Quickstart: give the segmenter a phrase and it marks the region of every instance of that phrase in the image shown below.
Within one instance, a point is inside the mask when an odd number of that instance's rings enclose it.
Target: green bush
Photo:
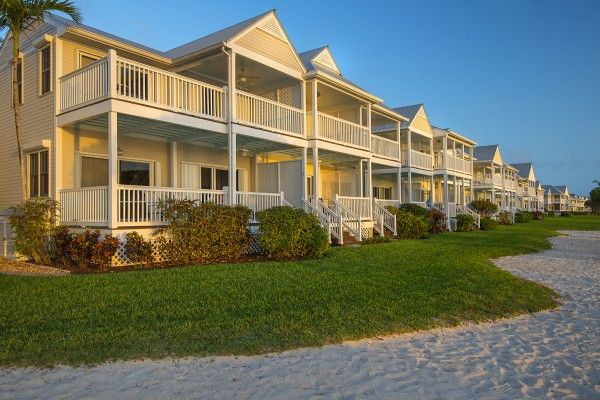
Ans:
[[[258,212],[257,216],[260,224],[257,239],[265,255],[270,258],[278,260],[290,260],[322,257],[328,249],[328,239],[326,231],[322,227],[316,217],[301,210],[290,207],[282,206]]]
[[[572,212],[567,211],[563,211],[560,213],[561,217],[571,217],[573,215]]]
[[[429,233],[439,233],[447,231],[447,223],[446,216],[443,212],[436,208],[430,208],[427,213],[427,217],[429,228]]]
[[[541,211],[534,211],[532,214],[533,218],[536,220],[543,220],[545,215],[545,213]]]
[[[531,222],[534,218],[533,213],[525,211],[520,211],[515,214],[515,223],[526,223]]]
[[[462,232],[473,231],[477,229],[477,227],[475,219],[472,215],[468,214],[457,214],[456,217],[456,222],[457,230],[458,232]]]
[[[213,203],[202,203],[192,200],[180,200],[170,199],[159,203],[159,208],[167,222],[167,226],[156,231],[157,241],[157,246],[170,262],[174,264],[183,264],[239,261],[247,251],[250,241],[247,225],[251,213],[250,209],[240,206],[230,207],[217,205]]]
[[[428,209],[425,208],[417,204],[409,203],[404,203],[398,208],[403,211],[408,212],[416,216],[426,219],[428,215]]]
[[[92,252],[91,263],[97,270],[102,271],[106,270],[111,264],[112,258],[117,251],[120,245],[119,239],[109,234],[105,235],[104,239],[99,241],[93,245]]]
[[[151,264],[153,261],[152,242],[148,240],[146,240],[137,232],[133,231],[126,234],[126,242],[124,246],[125,252],[127,257],[129,261],[135,264]]]
[[[549,211],[545,213],[545,217],[554,217],[556,216],[554,212],[553,211]]]
[[[92,269],[93,270],[103,271],[110,267],[112,259],[118,249],[120,243],[119,239],[109,234],[103,238],[99,230],[94,230],[86,229],[84,232],[73,234],[70,239],[69,246],[69,265],[75,269],[84,270]]]
[[[513,223],[512,216],[511,212],[506,211],[502,211],[497,214],[497,222],[502,225],[509,225]]]
[[[60,267],[68,267],[73,265],[69,254],[73,235],[68,227],[63,226],[59,226],[52,232],[51,237],[52,248],[51,255],[51,264]]]
[[[365,245],[374,244],[385,243],[389,243],[391,240],[391,238],[387,236],[381,235],[377,235],[370,237],[362,241],[361,244]]]
[[[470,203],[471,208],[472,208],[483,217],[491,217],[498,209],[497,205],[488,200],[475,200]]]
[[[31,199],[11,208],[12,214],[8,219],[14,231],[14,245],[17,252],[32,259],[36,263],[46,265],[50,265],[52,258],[52,251],[50,242],[50,238],[56,226],[56,219],[58,211],[58,202],[48,199],[39,200],[37,199]]]
[[[494,230],[497,228],[498,224],[496,221],[488,217],[482,217],[480,221],[480,230],[487,231]]]
[[[386,207],[391,213],[395,214],[396,218],[397,234],[398,237],[404,239],[417,239],[426,237],[429,226],[424,217],[420,217],[410,212],[394,207]]]

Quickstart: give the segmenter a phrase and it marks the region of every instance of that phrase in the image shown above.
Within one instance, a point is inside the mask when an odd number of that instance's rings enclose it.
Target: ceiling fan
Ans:
[[[247,88],[249,84],[250,85],[254,84],[259,78],[260,77],[256,76],[246,75],[244,66],[242,67],[239,74],[238,75],[236,82],[240,87]]]

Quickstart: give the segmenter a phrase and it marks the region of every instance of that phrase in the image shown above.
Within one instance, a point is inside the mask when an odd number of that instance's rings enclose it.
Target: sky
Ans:
[[[507,0],[499,1],[459,0],[370,2],[313,0],[276,2],[226,0],[221,1],[175,0],[167,3],[148,0],[74,0],[84,15],[84,23],[161,50],[166,50],[274,8],[298,52],[328,44],[344,76],[380,97],[390,106],[424,103],[431,122],[436,126],[450,128],[474,140],[480,145],[499,144],[506,162],[534,162],[538,180],[548,184],[567,184],[571,192],[586,194],[595,186],[591,180],[600,179],[600,60],[600,0]]]

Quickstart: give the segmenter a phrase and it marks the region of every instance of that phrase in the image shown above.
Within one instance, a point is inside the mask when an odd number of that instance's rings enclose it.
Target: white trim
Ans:
[[[81,160],[83,157],[103,159],[108,160],[109,158],[108,154],[96,153],[92,152],[76,151],[75,154],[76,161],[75,170],[75,188],[81,188],[82,169],[82,165]],[[150,168],[149,169],[150,181],[148,187],[158,187],[156,184],[156,168],[157,164],[160,165],[160,162],[155,160],[142,158],[126,157],[118,157],[118,162],[123,161],[135,162],[148,163]],[[120,181],[118,185],[121,185]],[[119,169],[120,171],[120,164]]]
[[[216,189],[216,169],[222,170],[229,171],[228,165],[208,164],[202,162],[188,161],[180,161],[178,167],[182,176],[181,182],[181,189],[194,189],[194,188],[182,185],[185,180],[183,174],[183,165],[187,164],[188,165],[198,166],[201,168],[211,168],[211,189],[206,189],[198,188],[204,190],[223,190],[221,189]],[[245,191],[245,189],[248,185],[247,178],[248,180],[248,172],[246,168],[237,168],[236,171],[241,172],[240,177],[240,183],[242,183],[243,188],[238,187],[238,191]]]
[[[38,49],[37,53],[38,59],[37,77],[38,81],[38,97],[41,97],[53,92],[54,90],[54,54],[52,42]],[[49,69],[49,91],[42,93],[42,53],[45,49],[49,49],[50,56]]]
[[[86,50],[76,49],[76,69],[78,69],[82,68],[81,57],[83,56],[94,59],[96,61],[100,59],[105,57],[105,55],[100,53],[101,52],[90,51]]]

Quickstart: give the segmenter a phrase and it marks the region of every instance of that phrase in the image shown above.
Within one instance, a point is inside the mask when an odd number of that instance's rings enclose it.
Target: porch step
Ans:
[[[355,245],[360,244],[360,241],[359,241],[347,231],[344,231],[343,236],[344,243],[342,244],[345,246]]]

